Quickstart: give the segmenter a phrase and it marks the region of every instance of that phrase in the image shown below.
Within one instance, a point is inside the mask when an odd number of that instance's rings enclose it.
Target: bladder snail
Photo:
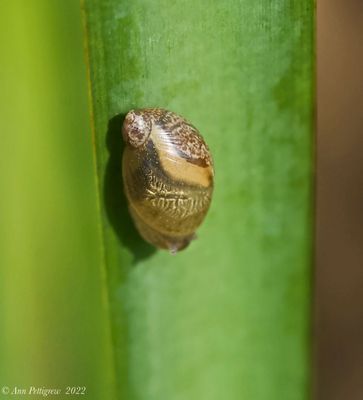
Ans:
[[[182,117],[172,112],[157,108],[131,110],[126,116],[122,127],[123,138],[126,144],[123,155],[123,178],[125,193],[128,200],[130,213],[140,234],[146,241],[159,248],[167,249],[173,253],[183,249],[194,239],[196,230],[202,222],[210,205],[213,189],[214,171],[212,157],[206,144],[197,129]]]

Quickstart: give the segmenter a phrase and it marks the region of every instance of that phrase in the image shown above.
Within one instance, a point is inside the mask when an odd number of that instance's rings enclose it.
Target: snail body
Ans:
[[[196,128],[182,117],[172,112],[157,108],[132,110],[126,115],[122,131],[124,140],[126,144],[123,155],[123,178],[125,193],[128,200],[130,213],[140,234],[146,241],[159,248],[167,249],[173,253],[183,249],[194,239],[196,230],[202,222],[208,210],[212,198],[214,173],[212,157],[204,140]]]

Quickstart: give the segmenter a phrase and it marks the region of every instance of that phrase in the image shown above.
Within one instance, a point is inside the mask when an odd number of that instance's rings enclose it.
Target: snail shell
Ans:
[[[128,200],[130,213],[139,232],[146,241],[159,248],[167,249],[173,253],[185,248],[195,236],[195,232],[204,219],[210,205],[213,189],[213,180],[214,174],[213,163],[209,149],[197,129],[182,117],[172,112],[157,108],[131,110],[126,116],[123,126],[123,138],[126,144],[123,156],[123,179],[126,196]]]

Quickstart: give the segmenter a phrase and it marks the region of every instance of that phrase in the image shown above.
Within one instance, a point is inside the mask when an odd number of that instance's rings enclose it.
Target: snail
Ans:
[[[173,112],[158,108],[145,108],[128,112],[123,123],[122,132],[125,145],[122,170],[124,189],[128,202],[129,210],[135,225],[143,239],[158,248],[166,249],[174,253],[186,248],[195,237],[195,232],[204,219],[210,206],[213,191],[214,177],[213,161],[207,145],[197,129],[184,118]]]

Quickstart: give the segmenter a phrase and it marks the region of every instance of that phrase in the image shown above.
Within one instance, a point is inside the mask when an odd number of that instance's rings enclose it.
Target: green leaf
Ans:
[[[43,389],[55,389],[63,391],[54,397],[59,399],[70,398],[64,394],[67,386],[83,386],[88,399],[112,399],[114,391],[114,370],[106,289],[101,268],[102,246],[96,186],[94,180],[89,118],[87,107],[87,82],[83,56],[81,13],[79,4],[72,0],[54,1],[2,0],[0,4],[0,129],[1,135],[0,158],[0,396],[6,398],[1,388],[8,387],[12,398],[41,397]]]
[[[83,0],[92,104],[94,138],[102,220],[105,264],[108,284],[116,365],[116,377],[120,399],[207,399],[293,400],[307,398],[309,379],[310,280],[312,231],[311,215],[313,102],[313,1],[285,0],[274,2],[267,0],[194,1],[140,0]],[[212,206],[205,222],[198,232],[198,239],[186,250],[173,257],[166,252],[154,250],[139,238],[130,219],[122,190],[121,171],[121,120],[129,109],[145,107],[163,107],[181,114],[194,123],[202,132],[214,155],[216,173],[215,192]]]

